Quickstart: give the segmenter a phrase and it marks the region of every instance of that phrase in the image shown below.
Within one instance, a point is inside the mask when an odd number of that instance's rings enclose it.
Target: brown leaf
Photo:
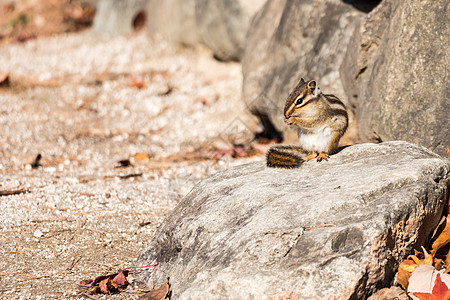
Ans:
[[[158,300],[169,299],[171,298],[171,294],[169,278],[167,278],[167,281],[157,289],[154,289],[137,299],[139,300]]]
[[[113,293],[120,291],[119,289],[119,285],[116,283],[110,278],[106,278],[99,283],[99,287],[102,293],[106,294]]]
[[[111,279],[109,278],[105,278],[107,279],[102,280],[99,284],[100,291],[105,294],[109,293],[109,283]]]
[[[447,157],[450,158],[450,148],[447,148]]]

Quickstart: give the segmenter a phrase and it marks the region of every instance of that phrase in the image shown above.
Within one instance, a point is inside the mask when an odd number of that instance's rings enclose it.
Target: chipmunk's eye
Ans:
[[[297,98],[297,99],[295,103],[295,105],[301,105],[303,103],[304,97],[301,97]]]

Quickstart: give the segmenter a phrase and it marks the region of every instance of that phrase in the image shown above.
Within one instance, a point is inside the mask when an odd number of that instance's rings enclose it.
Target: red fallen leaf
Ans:
[[[146,86],[144,81],[142,80],[134,79],[126,86],[131,87],[132,87],[140,89],[144,88]]]
[[[445,283],[441,281],[441,278],[439,272],[436,276],[435,283],[432,292],[432,294],[428,293],[422,293],[418,292],[412,293],[421,300],[449,300],[450,298],[450,291]]]
[[[25,30],[21,32],[16,36],[16,40],[19,42],[25,42],[31,39],[35,39],[36,37],[31,31]]]
[[[114,278],[113,281],[119,285],[123,285],[122,286],[126,284],[127,282],[126,277],[125,273],[124,275],[124,270],[120,271]],[[128,273],[126,270],[125,272]]]

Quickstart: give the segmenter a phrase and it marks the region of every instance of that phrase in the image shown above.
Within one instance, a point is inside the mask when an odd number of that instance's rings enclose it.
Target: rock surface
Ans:
[[[245,42],[245,38],[250,22],[251,18],[258,8],[262,6],[263,0],[244,1],[240,0],[170,0],[166,1],[150,0],[147,7],[149,15],[148,22],[148,28],[151,35],[160,33],[174,43],[181,44],[194,45],[202,43],[212,50],[215,56],[222,60],[239,60],[242,56]]]
[[[420,246],[438,221],[449,193],[450,178],[450,162],[420,146],[402,142],[390,142],[379,144],[364,144],[348,147],[324,162],[308,161],[300,169],[285,170],[268,168],[262,163],[242,165],[217,174],[203,181],[192,190],[169,216],[160,228],[146,251],[139,258],[136,265],[145,265],[157,261],[158,267],[141,275],[149,284],[163,283],[168,276],[171,280],[174,298],[179,299],[259,299],[265,297],[290,297],[324,299],[363,299],[379,289],[388,285],[393,276],[397,262],[408,254],[414,246]]]
[[[98,34],[104,34],[113,36],[118,35],[123,35],[129,33],[133,30],[133,23],[134,19],[140,10],[144,9],[146,4],[147,0],[99,0],[97,7],[92,31]]]
[[[282,118],[282,112],[287,96],[301,77],[318,80],[319,85],[324,92],[335,94],[346,103],[346,97],[339,76],[339,69],[347,48],[347,45],[358,22],[365,14],[351,5],[338,0],[326,1],[316,1],[302,0],[284,1],[268,1],[255,17],[250,27],[243,59],[243,95],[246,102],[251,109],[267,115],[278,129],[285,133],[285,137],[289,142],[296,138],[296,133],[284,124]]]
[[[349,45],[345,60],[341,68],[341,77],[350,101],[358,119],[360,135],[363,141],[405,140],[423,145],[439,154],[443,155],[449,146],[450,118],[450,94],[449,83],[450,57],[449,53],[450,41],[449,12],[448,1],[443,0],[407,1],[384,0],[376,9],[372,11],[356,31]]]

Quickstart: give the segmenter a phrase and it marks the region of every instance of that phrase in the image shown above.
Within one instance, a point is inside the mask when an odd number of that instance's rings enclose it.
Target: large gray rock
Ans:
[[[146,7],[147,0],[99,0],[97,6],[93,27],[92,31],[98,34],[113,35],[121,35],[129,33],[133,30],[133,22],[138,13]]]
[[[363,141],[405,140],[423,145],[439,154],[443,155],[450,144],[449,136],[450,130],[450,77],[450,44],[449,9],[447,0],[402,1],[384,0],[376,9],[371,12],[354,34],[348,48],[346,56],[341,68],[341,77],[359,123],[359,132]]]
[[[282,118],[282,112],[287,96],[301,77],[318,80],[320,88],[325,92],[335,94],[346,103],[346,97],[339,76],[339,68],[345,54],[349,40],[360,19],[367,14],[340,0],[329,0],[325,1],[313,0],[280,1],[268,1],[255,17],[250,27],[243,60],[243,92],[244,98],[251,110],[268,116],[274,125],[281,131],[285,133],[285,137],[289,142],[296,133],[284,124]]]
[[[216,57],[223,60],[238,60],[242,57],[245,40],[245,36],[250,23],[250,19],[259,7],[263,4],[264,0],[254,0],[250,1],[238,0],[169,0],[165,1],[155,0],[150,0],[147,7],[149,15],[148,29],[151,35],[157,34],[161,34],[174,43],[180,44],[193,45],[200,43],[204,44],[211,49]]]
[[[191,46],[201,43],[201,39],[200,32],[197,25],[195,17],[196,13],[195,6],[195,0],[188,0],[184,1],[178,0],[167,0],[163,1],[157,0],[149,0],[147,7],[148,17],[147,26],[150,36],[160,35],[165,38],[170,42],[174,44],[181,44]]]
[[[174,299],[260,299],[266,297],[294,297],[289,299],[362,299],[390,283],[399,260],[411,253],[413,247],[419,247],[439,220],[449,194],[450,176],[450,162],[422,147],[403,142],[391,142],[379,144],[363,144],[349,147],[324,162],[309,161],[297,169],[268,169],[263,162],[244,165],[221,172],[203,181],[194,188],[173,211],[158,230],[148,249],[139,256],[137,266],[157,262],[158,266],[142,274],[142,278],[152,284],[161,283],[170,276]]]

